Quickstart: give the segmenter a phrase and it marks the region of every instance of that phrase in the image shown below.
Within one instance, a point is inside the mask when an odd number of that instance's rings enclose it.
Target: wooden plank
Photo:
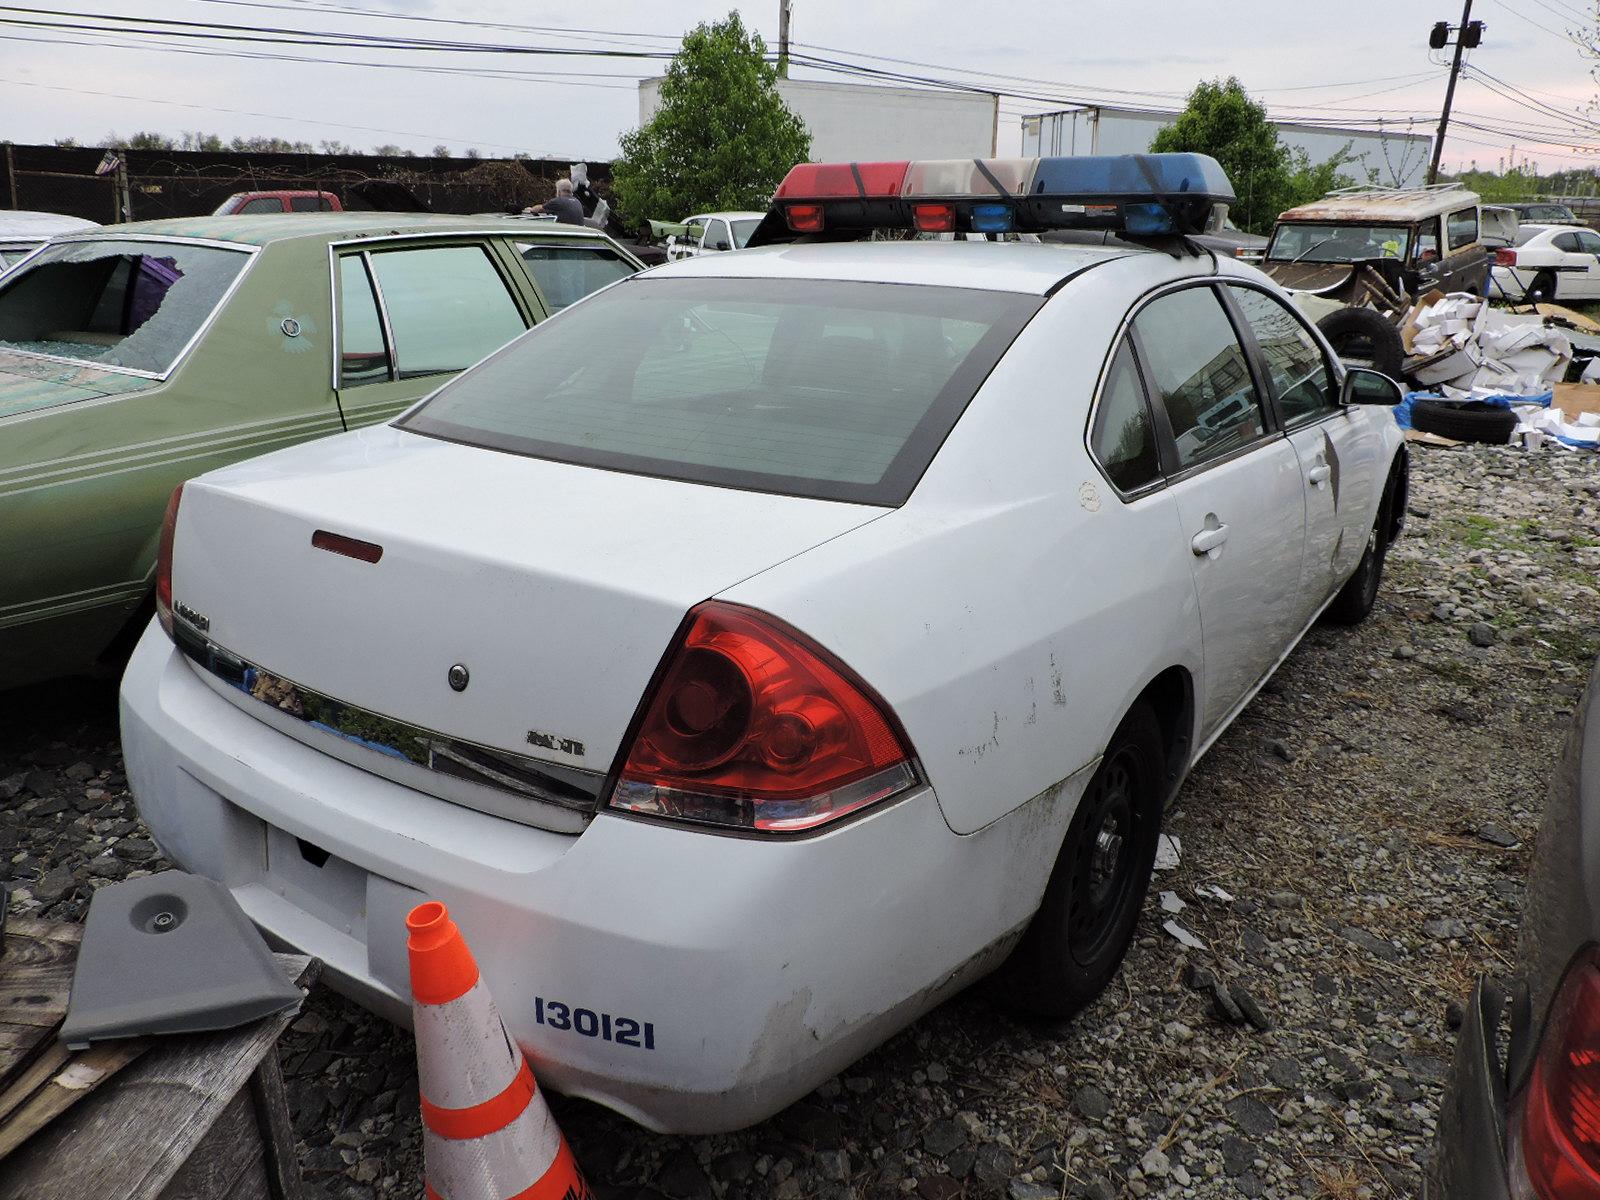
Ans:
[[[4,1124],[11,1114],[72,1057],[72,1053],[60,1041],[51,1041],[40,1056],[4,1092],[0,1092],[0,1125]]]
[[[304,1200],[304,1191],[295,1143],[295,1137],[289,1117],[287,1097],[277,1049],[275,1044],[263,1058],[250,1080],[249,1089],[260,1139],[271,1200]]]
[[[261,1147],[252,1104],[247,1093],[241,1090],[227,1106],[187,1160],[160,1194],[160,1200],[221,1200],[233,1191],[236,1183],[253,1164],[261,1164]]]
[[[80,925],[20,918],[8,922],[3,956],[0,960],[0,1088],[4,1088],[25,1069],[65,1016],[77,949],[83,931]]]
[[[269,1189],[267,1170],[262,1160],[255,1160],[247,1168],[245,1172],[235,1183],[225,1200],[274,1200]]]
[[[150,1039],[124,1039],[96,1045],[74,1055],[22,1104],[0,1129],[0,1160],[4,1160],[30,1138],[142,1054],[151,1044]]]
[[[9,1193],[35,1200],[153,1200],[170,1183],[240,1091],[297,1012],[292,1009],[232,1031],[163,1038],[118,1078],[115,1086],[98,1091],[33,1137],[5,1164]],[[298,955],[277,955],[280,964],[301,987],[312,982],[321,964]]]

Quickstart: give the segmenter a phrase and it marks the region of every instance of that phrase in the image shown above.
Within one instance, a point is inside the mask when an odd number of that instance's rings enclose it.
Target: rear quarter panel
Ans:
[[[22,570],[0,572],[0,631],[7,640],[50,641],[53,621],[98,611],[106,615],[90,637],[109,637],[150,592],[161,517],[170,492],[180,483],[211,468],[342,429],[329,382],[327,271],[299,242],[271,244],[262,251],[197,344],[164,383],[151,382],[146,390],[77,401],[0,421],[0,560],[23,564]],[[62,646],[68,659],[92,658],[104,645]],[[298,321],[297,337],[282,331],[286,316]],[[0,655],[0,687],[5,685],[5,655]],[[86,665],[72,660],[61,669]]]
[[[1070,283],[1035,317],[977,393],[906,506],[724,592],[725,598],[774,612],[832,649],[884,696],[907,730],[953,831],[967,834],[987,825],[1096,759],[1139,691],[1161,670],[1178,664],[1201,679],[1199,615],[1185,545],[1165,491],[1125,504],[1095,467],[1084,446],[1090,401],[1121,318],[1145,289],[1196,270],[1160,255],[1138,255],[1092,268]]]

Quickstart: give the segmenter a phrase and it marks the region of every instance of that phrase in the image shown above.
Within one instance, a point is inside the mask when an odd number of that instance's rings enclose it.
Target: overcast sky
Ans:
[[[141,47],[49,44],[37,39],[107,41],[105,35],[7,26],[0,37],[0,140],[39,142],[140,129],[341,140],[363,148],[390,142],[425,153],[438,143],[486,153],[605,159],[615,154],[618,134],[637,122],[636,79],[661,71],[662,63],[636,59],[238,46],[210,41],[139,40]],[[1458,0],[1344,0],[1337,4],[1252,0],[1196,2],[1016,0],[1002,6],[947,0],[892,5],[846,0],[795,0],[792,38],[810,52],[916,60],[934,68],[874,63],[919,74],[998,73],[1015,78],[1001,85],[1036,95],[1002,99],[1000,152],[1017,151],[1019,115],[1058,108],[1055,97],[1174,108],[1197,80],[1232,74],[1283,117],[1416,119],[1413,128],[1432,131],[1443,95],[1447,70],[1431,62],[1426,37],[1434,20],[1460,21]],[[726,14],[728,4],[691,0],[674,4],[397,0],[117,0],[109,6],[54,0],[52,7],[78,12],[531,46],[670,49],[688,27]],[[1444,164],[1497,167],[1512,145],[1547,171],[1591,162],[1577,147],[1600,147],[1600,115],[1587,109],[1597,90],[1587,62],[1565,33],[1593,19],[1594,0],[1476,0],[1474,16],[1487,22],[1483,45],[1469,56],[1476,67],[1523,94],[1506,98],[1469,74],[1460,85]],[[776,42],[777,0],[739,10],[772,44]],[[239,58],[239,52],[302,56],[304,63]],[[329,58],[405,65],[406,70],[335,64]],[[523,28],[489,28],[439,23],[441,19],[502,23]],[[6,20],[72,21],[0,12]],[[491,77],[494,72],[546,73],[545,77]],[[796,77],[843,78],[796,69]]]

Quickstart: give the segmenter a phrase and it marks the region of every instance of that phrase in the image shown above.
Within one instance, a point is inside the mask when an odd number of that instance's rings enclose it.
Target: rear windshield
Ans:
[[[249,260],[247,253],[193,244],[118,240],[64,243],[48,247],[0,284],[0,348],[159,374],[168,370],[202,326]]]
[[[763,491],[876,504],[902,504],[989,370],[1043,301],[1036,297],[955,288],[811,280],[638,278],[603,292],[527,335],[455,381],[399,422],[403,428],[460,442],[578,464]]]
[[[1408,227],[1401,225],[1342,223],[1315,224],[1297,223],[1280,225],[1275,231],[1267,255],[1273,261],[1328,263],[1343,263],[1382,258],[1405,259],[1408,240]]]

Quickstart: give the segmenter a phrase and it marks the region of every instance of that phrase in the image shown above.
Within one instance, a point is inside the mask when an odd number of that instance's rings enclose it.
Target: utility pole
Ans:
[[[1481,42],[1484,22],[1470,20],[1472,0],[1465,0],[1461,23],[1455,30],[1455,50],[1431,162],[1426,182],[1431,185],[1436,182],[1456,84],[1462,62],[1463,50],[1477,47]],[[1437,22],[1430,33],[1429,43],[1430,49],[1441,49],[1450,43],[1451,27],[1445,22]]]
[[[789,63],[789,48],[791,5],[791,0],[779,0],[779,49],[777,65],[777,75],[782,78],[787,78]]]

